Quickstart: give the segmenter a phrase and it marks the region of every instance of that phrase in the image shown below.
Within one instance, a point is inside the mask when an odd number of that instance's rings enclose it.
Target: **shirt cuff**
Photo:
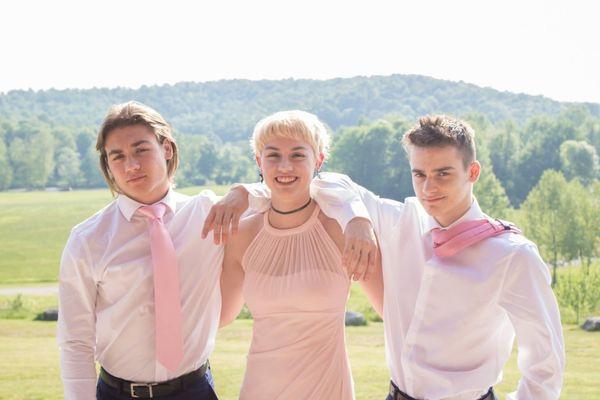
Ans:
[[[63,379],[64,391],[64,400],[96,400],[96,391],[97,379],[89,379]]]

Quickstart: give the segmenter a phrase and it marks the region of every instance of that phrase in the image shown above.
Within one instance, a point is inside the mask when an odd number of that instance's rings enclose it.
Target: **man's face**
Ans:
[[[427,147],[409,146],[409,158],[411,167],[413,187],[416,195],[428,214],[434,217],[439,224],[446,227],[462,216],[470,207],[472,200],[472,185],[478,179],[480,171],[480,164],[475,160],[465,169],[462,155],[455,146],[433,147]]]
[[[170,185],[170,181],[168,177],[166,161],[172,158],[173,152],[171,143],[167,140],[160,144],[155,135],[149,128],[143,125],[133,125],[115,129],[108,134],[105,144],[109,170],[117,186],[122,193],[141,203],[148,204],[154,203],[166,195]]]

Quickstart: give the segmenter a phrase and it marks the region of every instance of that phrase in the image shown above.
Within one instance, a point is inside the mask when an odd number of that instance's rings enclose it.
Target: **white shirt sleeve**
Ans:
[[[314,197],[325,214],[331,218],[336,219],[344,229],[348,222],[355,217],[362,217],[372,222],[374,231],[380,239],[387,238],[390,233],[396,229],[404,208],[404,204],[397,201],[380,197],[354,182],[346,175],[335,173],[321,173],[322,179],[314,179],[311,189]]]
[[[262,212],[267,211],[270,205],[270,199],[271,195],[270,191],[267,186],[263,183],[253,183],[249,184],[236,184],[232,186],[232,189],[238,186],[242,186],[247,190],[248,194],[249,206],[249,210],[253,210],[256,212]]]
[[[522,376],[516,392],[510,393],[506,399],[515,400],[535,399],[540,400],[554,400],[559,398],[562,386],[565,363],[564,343],[558,305],[550,285],[551,280],[549,271],[533,243],[520,246],[510,263],[502,290],[500,304],[507,312],[515,330],[518,344],[518,366]]]
[[[96,374],[94,357],[96,337],[95,332],[95,316],[96,286],[93,277],[85,241],[72,231],[63,253],[60,266],[59,287],[59,311],[57,339],[60,350],[61,364],[61,372],[64,388],[64,399],[84,400],[96,398]]]

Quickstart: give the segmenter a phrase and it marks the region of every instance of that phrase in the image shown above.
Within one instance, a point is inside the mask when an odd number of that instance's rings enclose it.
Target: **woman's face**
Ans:
[[[266,143],[260,155],[256,157],[257,163],[262,172],[265,184],[270,188],[273,198],[277,197],[282,200],[295,201],[305,201],[309,193],[309,188],[315,171],[320,169],[324,157],[322,153],[316,156],[310,144],[301,140],[282,138],[276,138]]]

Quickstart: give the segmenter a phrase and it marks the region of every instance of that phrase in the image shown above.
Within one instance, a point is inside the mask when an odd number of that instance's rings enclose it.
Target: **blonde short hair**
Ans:
[[[152,131],[156,136],[158,142],[162,144],[165,140],[171,143],[173,154],[172,158],[166,161],[168,178],[172,180],[179,163],[178,149],[175,140],[172,135],[172,131],[171,127],[165,119],[155,110],[143,104],[133,101],[129,102],[112,106],[108,111],[100,128],[97,136],[96,149],[99,153],[100,169],[113,195],[120,192],[112,176],[109,171],[107,154],[105,148],[105,143],[109,133],[118,128],[136,125],[143,125]]]
[[[330,136],[323,124],[316,115],[304,111],[296,110],[278,112],[264,118],[257,123],[252,134],[251,145],[255,155],[259,156],[268,141],[279,138],[302,140],[308,143],[314,151],[315,157],[322,153],[327,157],[329,148]]]

